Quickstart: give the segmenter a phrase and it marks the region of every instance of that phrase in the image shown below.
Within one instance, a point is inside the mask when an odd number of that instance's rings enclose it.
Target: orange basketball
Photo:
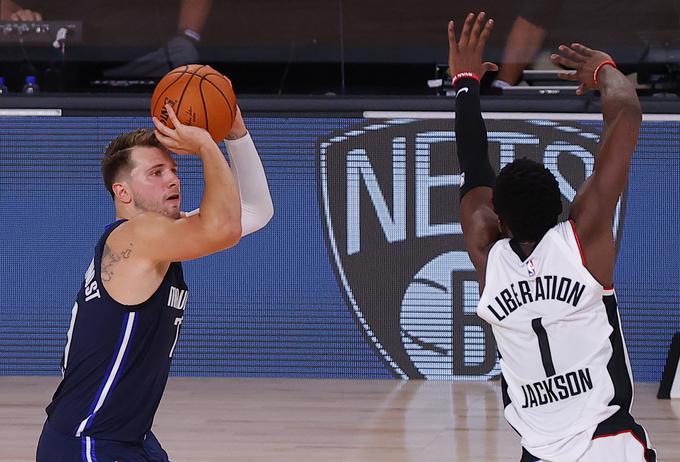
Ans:
[[[206,129],[214,140],[218,143],[225,139],[231,128],[237,111],[236,98],[230,80],[207,65],[192,64],[178,67],[165,75],[157,85],[151,97],[151,114],[170,128],[175,128],[169,120],[164,104],[169,104],[174,110],[181,123]]]

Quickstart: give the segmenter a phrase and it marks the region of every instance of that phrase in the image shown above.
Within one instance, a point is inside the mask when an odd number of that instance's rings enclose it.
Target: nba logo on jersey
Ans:
[[[528,260],[526,265],[528,274],[529,277],[533,277],[536,275],[535,266],[532,258],[529,260]]]

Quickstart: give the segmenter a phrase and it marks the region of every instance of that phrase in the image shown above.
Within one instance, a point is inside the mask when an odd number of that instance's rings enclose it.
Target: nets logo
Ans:
[[[480,292],[473,265],[465,252],[460,221],[459,188],[461,182],[452,119],[392,119],[367,122],[320,142],[318,164],[322,220],[325,224],[328,249],[347,302],[359,326],[386,364],[397,377],[456,379],[494,377],[500,372],[495,344],[490,327],[474,314]],[[592,172],[599,135],[581,127],[578,123],[547,120],[487,120],[490,160],[498,170],[518,157],[526,157],[544,164],[558,179],[566,215],[578,188]],[[615,236],[619,230],[622,205],[620,200],[614,225]]]

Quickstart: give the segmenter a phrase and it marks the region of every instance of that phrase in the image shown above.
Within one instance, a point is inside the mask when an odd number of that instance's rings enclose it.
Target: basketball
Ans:
[[[169,104],[174,110],[178,118],[183,124],[200,127],[206,129],[214,140],[218,143],[225,139],[231,128],[237,112],[236,97],[229,79],[209,66],[195,64],[181,66],[171,71],[162,78],[157,85],[151,97],[151,115],[157,118],[168,127],[173,128],[164,105]]]

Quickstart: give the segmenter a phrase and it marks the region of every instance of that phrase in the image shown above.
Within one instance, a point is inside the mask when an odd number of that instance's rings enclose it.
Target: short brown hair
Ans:
[[[134,147],[155,147],[167,152],[167,149],[160,143],[152,129],[138,129],[123,134],[114,139],[108,146],[101,161],[101,171],[105,186],[113,198],[114,196],[112,186],[121,171],[132,169],[130,155]]]

